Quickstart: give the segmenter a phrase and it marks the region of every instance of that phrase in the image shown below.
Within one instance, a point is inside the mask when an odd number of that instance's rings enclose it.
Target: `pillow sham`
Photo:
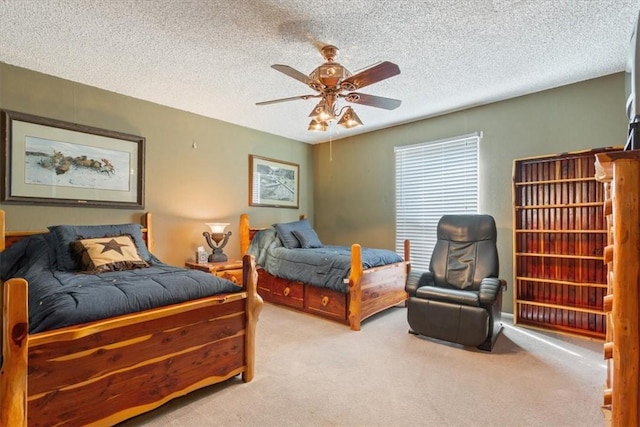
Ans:
[[[128,235],[117,236],[77,240],[72,243],[73,252],[77,254],[81,262],[82,271],[90,273],[102,273],[108,271],[121,271],[149,267],[148,263],[140,258],[133,239]]]
[[[80,266],[71,250],[71,244],[77,240],[82,239],[128,235],[132,237],[139,255],[145,262],[150,262],[151,256],[142,235],[142,226],[139,224],[119,224],[117,225],[58,225],[48,227],[49,231],[55,236],[56,246],[56,253],[58,270],[63,271],[73,271],[78,270]]]
[[[279,237],[284,247],[290,249],[297,248],[301,247],[299,240],[293,235],[293,230],[303,230],[312,229],[311,225],[307,219],[302,219],[302,220],[286,223],[278,223],[273,225],[276,230]]]
[[[293,230],[292,233],[296,237],[300,244],[301,248],[319,248],[324,247],[314,229],[304,229],[302,230]]]

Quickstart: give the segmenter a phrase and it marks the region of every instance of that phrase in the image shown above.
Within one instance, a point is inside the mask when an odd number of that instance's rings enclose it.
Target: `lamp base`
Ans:
[[[205,238],[208,244],[211,248],[212,252],[210,256],[209,254],[208,261],[212,263],[215,262],[225,262],[228,260],[227,256],[223,253],[223,248],[226,244],[229,238],[229,236],[232,234],[230,230],[226,233],[210,233],[206,231],[202,233]]]
[[[208,258],[208,261],[212,263],[215,262],[224,262],[228,260],[228,259],[227,255],[222,252],[223,251],[217,252],[214,251]]]

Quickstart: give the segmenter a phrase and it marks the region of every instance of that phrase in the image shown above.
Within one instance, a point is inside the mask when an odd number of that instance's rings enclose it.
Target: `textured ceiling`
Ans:
[[[286,64],[307,75],[323,61],[317,46],[330,43],[341,49],[336,61],[354,72],[386,59],[399,65],[401,74],[362,89],[362,93],[400,99],[403,105],[392,111],[358,105],[353,105],[365,126],[351,130],[334,128],[330,135],[335,139],[622,71],[625,66],[629,39],[640,8],[640,0],[268,0],[0,0],[0,61],[304,142],[315,143],[329,140],[329,133],[307,132],[308,115],[315,105],[314,98],[256,107],[255,102],[314,93],[302,83],[270,68],[271,64]]]

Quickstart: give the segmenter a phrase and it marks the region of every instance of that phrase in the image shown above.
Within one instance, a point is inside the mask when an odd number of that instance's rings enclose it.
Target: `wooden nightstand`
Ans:
[[[243,265],[242,260],[228,260],[228,261],[200,264],[193,262],[186,262],[185,265],[188,268],[204,271],[229,280],[239,285],[242,285],[242,281]]]

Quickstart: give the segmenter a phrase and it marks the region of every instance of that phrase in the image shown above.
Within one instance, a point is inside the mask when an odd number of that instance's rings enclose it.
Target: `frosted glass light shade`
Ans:
[[[322,121],[318,122],[317,120],[313,119],[310,123],[308,129],[310,131],[322,132],[327,130],[328,125],[327,123]]]
[[[364,125],[360,119],[355,112],[351,107],[347,107],[345,112],[338,122],[338,124],[346,128],[351,128]]]
[[[230,225],[230,223],[206,223],[206,224],[210,229],[212,234],[220,234],[224,233],[226,227]]]

